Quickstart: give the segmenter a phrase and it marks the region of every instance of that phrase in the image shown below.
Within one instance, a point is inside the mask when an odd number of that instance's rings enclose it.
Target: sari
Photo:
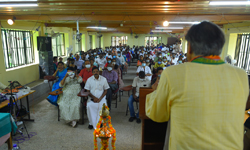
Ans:
[[[64,69],[64,70],[60,72],[59,70],[56,75],[58,78],[59,76],[59,78],[56,83],[54,83],[52,88],[52,92],[62,87],[59,86],[59,84],[65,76],[67,72],[67,69]],[[57,102],[58,98],[59,95],[49,95],[47,98],[48,101],[52,104],[56,106],[58,106]]]

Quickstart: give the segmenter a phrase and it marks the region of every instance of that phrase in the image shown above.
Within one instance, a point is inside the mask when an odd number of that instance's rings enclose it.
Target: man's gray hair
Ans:
[[[220,28],[220,27],[213,23],[205,21],[204,21],[199,24],[195,25],[194,25],[191,27],[185,37],[187,41],[191,44],[191,49],[194,53],[196,55],[208,56],[211,55],[220,55],[225,42],[225,36],[223,32]]]

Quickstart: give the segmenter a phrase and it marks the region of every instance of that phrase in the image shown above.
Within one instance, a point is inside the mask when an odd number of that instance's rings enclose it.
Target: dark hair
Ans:
[[[191,48],[195,55],[201,55],[205,56],[214,55],[220,55],[222,51],[223,46],[225,42],[225,38],[224,34],[220,28],[220,27],[213,23],[205,21],[204,21],[199,24],[195,25],[194,25],[191,27],[185,37],[187,41],[191,44]]]
[[[142,78],[146,77],[145,76],[145,72],[144,71],[140,71],[139,73],[139,77]]]
[[[58,61],[58,66],[60,64],[64,65],[64,63],[60,61],[59,63]]]
[[[99,72],[99,68],[94,66],[92,69],[92,73],[96,68]]]
[[[54,60],[58,58],[56,55],[54,58],[53,56],[53,60]]]
[[[69,60],[71,64],[74,64],[75,60],[71,58],[70,60]]]
[[[76,69],[73,67],[68,67],[67,70],[75,71]]]
[[[160,70],[164,70],[163,69],[162,67],[158,67],[157,70],[157,74]]]
[[[70,61],[70,59],[72,58],[69,57],[69,58],[66,59]]]
[[[116,65],[115,64],[114,69],[118,69],[118,65]]]

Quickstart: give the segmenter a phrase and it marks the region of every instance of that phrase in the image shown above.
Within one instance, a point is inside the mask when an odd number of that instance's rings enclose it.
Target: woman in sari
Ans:
[[[83,82],[82,77],[76,74],[76,69],[71,67],[70,67],[66,70],[68,71],[65,76],[62,80],[59,85],[61,87],[63,87],[63,94],[60,95],[58,100],[58,104],[60,109],[60,118],[66,121],[66,123],[70,123],[71,126],[74,127],[76,126],[77,122],[80,118],[80,109],[81,97],[78,97],[77,95],[81,90],[80,82],[81,83]]]
[[[144,61],[143,55],[140,55],[140,58],[137,62],[137,67],[141,66],[142,64],[143,59]]]
[[[58,77],[58,81],[57,82],[53,84],[52,91],[54,91],[60,88],[59,84],[61,81],[65,76],[67,72],[67,69],[64,69],[64,63],[62,62],[58,62],[57,70],[56,71],[53,75],[54,77]],[[57,104],[58,96],[59,95],[49,95],[47,98],[48,101],[52,104],[58,106]]]
[[[130,53],[126,50],[127,55],[126,53],[127,62],[129,65],[130,66],[131,57]]]

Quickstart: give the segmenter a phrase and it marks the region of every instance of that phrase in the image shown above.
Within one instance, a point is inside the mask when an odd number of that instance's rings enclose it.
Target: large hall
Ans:
[[[0,150],[141,150],[250,150],[250,99],[249,95],[250,59],[250,1],[246,0],[75,0],[0,0]]]

